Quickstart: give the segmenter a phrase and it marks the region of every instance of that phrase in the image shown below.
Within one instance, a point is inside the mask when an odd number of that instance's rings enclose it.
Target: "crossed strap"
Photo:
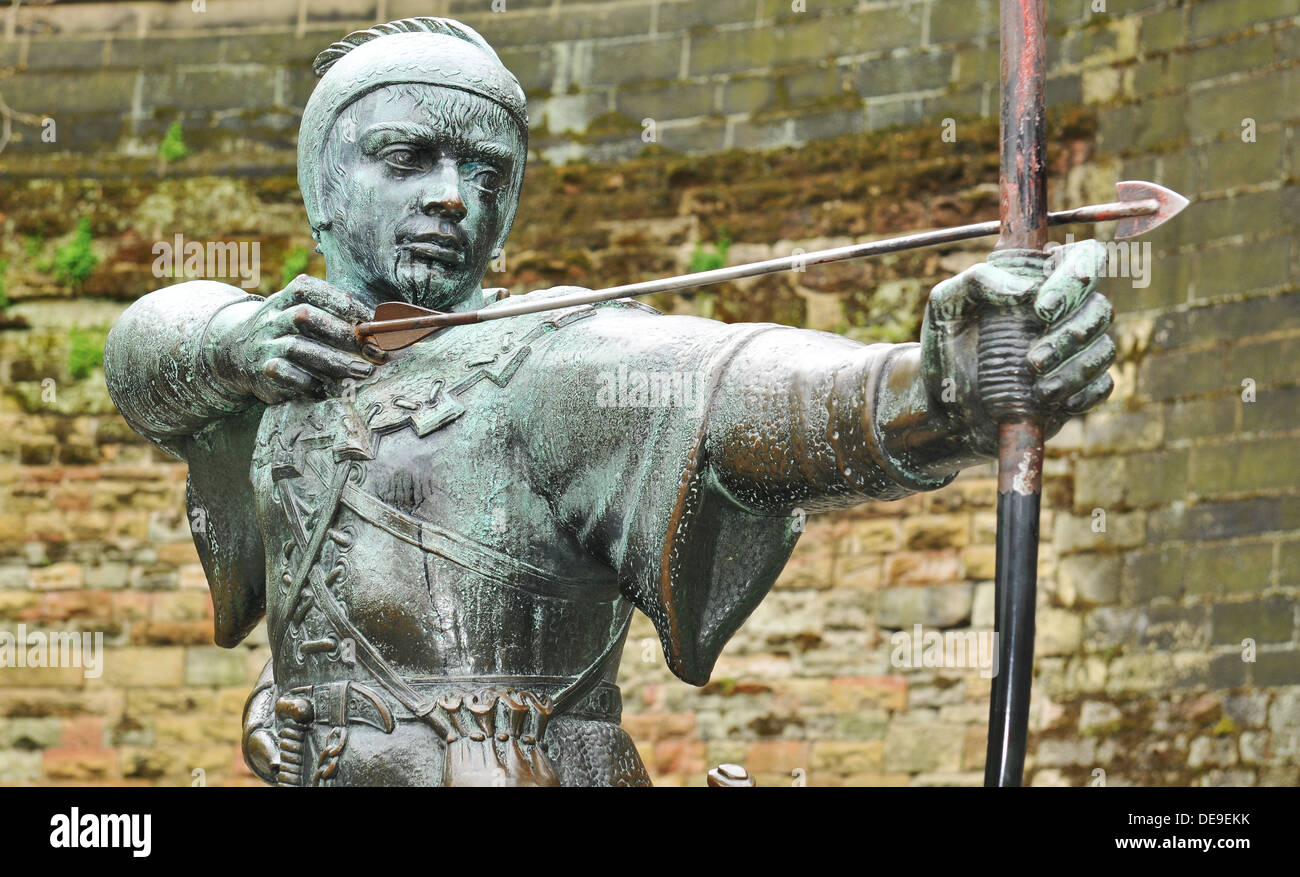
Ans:
[[[369,496],[358,489],[348,490],[350,473],[361,470],[359,462],[341,462],[327,480],[326,503],[317,511],[314,529],[307,533],[291,491],[283,504],[295,541],[303,550],[298,565],[291,575],[281,622],[273,640],[282,644],[304,583],[310,588],[314,602],[339,636],[353,643],[356,659],[393,698],[413,714],[427,722],[445,739],[449,731],[437,717],[438,698],[421,694],[410,686],[348,618],[346,611],[330,591],[321,570],[316,565],[323,543],[346,494],[354,511],[375,511],[362,498]],[[632,604],[620,595],[620,611],[612,636],[600,655],[567,687],[555,696],[552,716],[559,715],[579,703],[600,681],[631,621]],[[490,555],[481,554],[486,546],[474,545],[476,558],[489,557],[497,562],[496,579],[522,567],[550,581],[559,581],[553,575],[493,550]],[[409,522],[416,520],[385,506],[395,517],[384,518],[390,526],[383,526],[364,514],[360,515],[390,532],[399,527],[410,535]],[[432,527],[429,532],[439,534],[439,545],[466,548],[465,537],[453,538],[453,533]],[[424,539],[405,538],[409,542],[425,549]],[[436,553],[462,565],[457,556],[450,556],[443,550]],[[314,462],[310,465],[319,477],[323,475]],[[415,536],[425,533],[425,526],[419,526]]]

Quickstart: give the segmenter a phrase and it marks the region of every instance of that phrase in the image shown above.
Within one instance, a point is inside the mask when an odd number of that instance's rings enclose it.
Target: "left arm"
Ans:
[[[984,301],[1032,283],[983,263],[935,287],[927,307],[920,344],[863,344],[822,332],[783,328],[758,335],[729,363],[709,415],[708,452],[721,484],[743,505],[762,513],[785,514],[797,507],[809,511],[844,508],[870,500],[888,500],[946,485],[962,469],[996,456],[996,425],[981,409],[978,390],[978,312]],[[1039,285],[1035,307],[1045,327],[1029,350],[1029,364],[1036,376],[1035,401],[1051,436],[1070,418],[1105,400],[1113,386],[1106,371],[1115,356],[1114,344],[1106,334],[1113,310],[1096,288],[1096,277],[1104,266],[1105,250],[1093,241],[1062,248],[1054,272]]]

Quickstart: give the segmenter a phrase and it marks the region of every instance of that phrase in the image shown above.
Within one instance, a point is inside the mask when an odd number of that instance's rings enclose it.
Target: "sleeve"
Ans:
[[[105,374],[111,397],[127,421],[138,433],[188,463],[187,506],[194,541],[206,574],[214,604],[214,641],[231,648],[246,637],[265,612],[265,562],[249,471],[253,447],[264,405],[223,391],[211,377],[201,355],[206,329],[213,316],[229,304],[258,299],[232,287],[210,281],[193,281],[151,293],[131,305],[110,331],[105,348]]]
[[[943,482],[894,464],[882,449],[870,395],[890,380],[892,345],[866,346],[830,335],[765,324],[728,325],[694,317],[660,315],[633,302],[601,307],[544,345],[529,372],[535,407],[517,424],[533,484],[587,551],[615,570],[623,593],[655,623],[671,670],[686,682],[703,685],[727,641],[769,591],[789,557],[801,530],[789,513],[792,507],[846,506],[873,498],[890,498]],[[817,446],[815,461],[800,458],[841,419],[848,422],[839,459],[834,449]],[[826,354],[803,364],[789,356],[832,341],[843,343],[838,355]]]
[[[709,451],[720,480],[736,500],[752,509],[781,513],[845,508],[872,500],[893,500],[912,493],[936,489],[950,482],[961,468],[979,461],[969,451],[957,416],[932,400],[922,381],[920,344],[864,344],[825,332],[778,327],[755,338],[729,364],[710,412]]]
[[[143,296],[126,310],[111,329],[106,340],[104,369],[111,398],[133,429],[173,455],[183,456],[177,439],[193,435],[213,421],[255,404],[257,400],[225,391],[211,373],[203,354],[208,327],[215,315],[229,305],[262,299],[225,284],[209,281],[195,281],[179,284]]]

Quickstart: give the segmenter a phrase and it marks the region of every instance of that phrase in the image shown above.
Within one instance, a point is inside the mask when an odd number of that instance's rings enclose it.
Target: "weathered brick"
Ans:
[[[1288,103],[1297,95],[1300,84],[1300,71],[1284,70],[1268,76],[1261,76],[1196,91],[1186,102],[1185,129],[1193,140],[1213,140],[1224,134],[1237,137],[1241,132],[1243,119],[1253,119],[1258,127],[1283,121],[1294,117],[1293,105]]]
[[[932,14],[930,24],[930,39],[932,43],[964,42],[976,37],[991,35],[995,40],[998,32],[998,4],[992,0],[967,0],[961,14],[945,14],[938,12]]]
[[[927,515],[907,517],[903,525],[905,546],[911,550],[936,549],[965,546],[969,540],[969,525],[965,515]]]
[[[1155,320],[1151,340],[1152,350],[1166,350],[1198,342],[1219,341],[1237,341],[1256,335],[1277,332],[1300,327],[1300,293],[1291,292],[1210,306],[1200,306],[1181,311],[1159,315]]]
[[[1168,653],[1156,651],[1148,654],[1128,655],[1120,657],[1111,662],[1106,683],[1106,692],[1113,695],[1132,693],[1204,688],[1209,675],[1210,658],[1202,652],[1183,652]]]
[[[811,768],[815,775],[823,773],[879,773],[883,771],[884,755],[884,743],[880,741],[819,741],[812,745]]]
[[[1146,534],[1145,517],[1141,512],[1120,513],[1100,509],[1101,515],[1095,511],[1086,515],[1075,516],[1059,513],[1055,516],[1054,541],[1057,551],[1063,554],[1077,551],[1131,547],[1144,543]]]
[[[1198,446],[1192,450],[1188,470],[1188,485],[1191,491],[1201,496],[1281,489],[1300,485],[1300,455],[1296,454],[1295,440],[1286,438],[1267,438]]]
[[[646,38],[626,43],[595,46],[592,51],[591,67],[583,85],[620,84],[648,80],[672,80],[678,78],[684,44],[681,35],[669,35]],[[692,64],[696,48],[692,43]]]
[[[1183,569],[1185,554],[1182,550],[1158,550],[1154,551],[1135,551],[1125,555],[1122,576],[1123,586],[1126,602],[1146,602],[1158,596],[1177,598],[1182,595]]]
[[[1295,600],[1287,598],[1276,597],[1268,599],[1234,603],[1220,603],[1213,606],[1213,643],[1217,645],[1237,645],[1248,638],[1260,644],[1289,642],[1292,635]]]
[[[1234,433],[1238,400],[1235,394],[1211,399],[1176,400],[1165,405],[1165,437],[1170,441],[1211,436],[1225,436]]]
[[[1300,527],[1300,500],[1290,497],[1265,497],[1233,501],[1205,502],[1189,507],[1172,507],[1151,512],[1148,519],[1148,535],[1150,543],[1178,540],[1217,540]]]
[[[773,61],[775,42],[781,35],[766,26],[706,32],[690,37],[688,54],[690,74],[695,75],[712,75],[736,70],[760,68],[770,65]],[[673,36],[672,40],[680,49],[681,36]],[[815,57],[806,60],[819,60]]]
[[[33,569],[30,576],[31,586],[37,590],[65,590],[78,589],[83,586],[83,569],[80,564],[72,563],[58,563],[50,566]]]
[[[41,751],[5,750],[0,750],[0,782],[17,783],[40,781],[43,774],[43,755]]]
[[[1253,683],[1258,686],[1289,686],[1300,685],[1300,650],[1291,649],[1284,651],[1261,651],[1257,653],[1257,659],[1251,670]]]
[[[1241,379],[1250,378],[1260,387],[1273,384],[1294,382],[1296,375],[1295,363],[1300,362],[1300,337],[1290,337],[1266,341],[1244,344],[1232,350],[1228,358],[1227,373],[1233,377],[1233,386],[1239,388]]]
[[[1222,689],[1239,687],[1246,683],[1246,670],[1247,664],[1243,661],[1240,653],[1234,652],[1226,654],[1218,655],[1213,657],[1210,663],[1210,674],[1209,681],[1213,687]]]
[[[18,749],[23,750],[41,749],[57,745],[62,735],[62,723],[59,719],[40,717],[36,718],[20,717],[0,719],[0,750]]]
[[[1300,387],[1278,387],[1256,392],[1254,400],[1250,402],[1243,401],[1241,405],[1241,424],[1243,432],[1261,432],[1294,430],[1300,423]]]
[[[1224,351],[1220,350],[1204,350],[1192,352],[1176,352],[1152,355],[1143,362],[1139,375],[1139,388],[1149,399],[1160,400],[1211,392],[1225,387],[1227,379]]]
[[[755,0],[715,0],[709,3],[700,3],[689,0],[670,0],[659,5],[657,25],[659,31],[688,30],[705,26],[716,26],[721,24],[754,23],[756,11]]]
[[[1128,452],[1159,447],[1163,434],[1163,425],[1160,408],[1152,406],[1136,411],[1130,411],[1114,408],[1106,408],[1090,412],[1084,419],[1085,445],[1089,452],[1114,451]]]
[[[1140,28],[1140,44],[1145,51],[1152,52],[1166,50],[1183,45],[1185,41],[1184,10],[1180,7],[1173,7],[1142,17]]]
[[[13,79],[14,84],[26,96],[23,108],[26,112],[52,115],[57,121],[61,113],[96,111],[126,112],[132,106],[136,77],[134,72],[97,70],[93,71],[21,74]]]
[[[1278,584],[1283,587],[1294,587],[1300,584],[1300,541],[1292,540],[1281,543],[1278,570]]]
[[[146,112],[176,110],[191,112],[206,110],[244,109],[269,106],[274,103],[275,91],[274,77],[269,77],[262,71],[231,70],[144,73],[145,80],[143,91]]]
[[[752,743],[749,747],[744,765],[751,773],[776,773],[788,776],[796,769],[802,769],[806,773],[811,763],[811,744],[805,741],[764,741]]]
[[[1198,595],[1217,595],[1237,593],[1259,592],[1267,589],[1272,562],[1272,543],[1240,543],[1233,545],[1193,549],[1187,553],[1185,583],[1187,593]]]
[[[728,77],[723,84],[720,111],[726,114],[753,112],[771,105],[776,97],[775,83],[769,76],[759,77]]]
[[[43,750],[43,763],[45,776],[52,780],[102,781],[116,775],[118,756],[117,750],[104,748],[67,748],[60,747]]]
[[[1119,599],[1121,576],[1121,558],[1113,555],[1105,556],[1083,555],[1062,558],[1058,568],[1059,590],[1062,602],[1068,606],[1080,605],[1084,606],[1114,603]]]
[[[1201,252],[1203,271],[1193,290],[1194,298],[1201,301],[1226,298],[1265,289],[1274,289],[1286,284],[1289,276],[1291,257],[1291,237],[1282,237],[1257,242],[1216,248]]]
[[[241,684],[249,680],[244,649],[229,650],[213,646],[208,648],[194,647],[186,649],[185,674],[185,684],[190,685],[232,686]]]
[[[1044,655],[1067,655],[1076,652],[1082,644],[1083,630],[1083,620],[1080,615],[1063,609],[1047,608],[1038,610],[1035,631],[1035,654]]]
[[[1143,609],[1138,627],[1137,643],[1139,647],[1170,651],[1180,649],[1203,649],[1207,646],[1209,637],[1209,616],[1205,605],[1185,606],[1154,606]]]
[[[1216,190],[1271,182],[1281,178],[1285,141],[1282,131],[1257,132],[1254,142],[1243,141],[1240,130],[1237,135],[1206,147],[1207,189]]]
[[[894,721],[890,726],[884,741],[884,765],[886,770],[907,773],[942,770],[955,771],[960,769],[965,730],[963,726],[950,726]]]
[[[526,94],[549,91],[554,81],[556,74],[555,52],[549,47],[532,48],[528,47],[502,48],[499,52],[503,65],[513,73],[519,81]]]
[[[960,562],[957,553],[951,549],[931,551],[899,552],[892,554],[886,559],[884,571],[886,583],[890,585],[919,585],[951,582],[960,578]]]
[[[637,121],[648,117],[654,119],[683,118],[712,113],[715,89],[713,83],[674,83],[666,88],[644,89],[621,88],[615,95],[615,110]]]
[[[866,110],[859,108],[800,114],[794,118],[794,140],[798,143],[825,139],[866,130]]]
[[[492,46],[545,45],[560,42],[650,33],[651,3],[643,2],[611,5],[603,4],[589,4],[578,10],[557,13],[556,8],[511,10],[502,13],[490,12],[460,15],[457,19],[477,29]]]
[[[1154,102],[1102,108],[1098,115],[1098,144],[1115,151],[1149,148],[1181,141],[1186,137],[1187,96],[1180,94],[1174,94]]]
[[[953,66],[952,57],[946,52],[924,54],[914,53],[864,61],[859,68],[857,86],[859,93],[865,96],[872,96],[942,88],[948,84]]]
[[[101,66],[104,60],[106,41],[99,39],[70,39],[64,37],[52,39],[33,39],[28,46],[26,62],[27,68],[34,71],[53,70],[80,70],[91,69]]]
[[[1288,189],[1281,192],[1276,190],[1239,194],[1226,198],[1209,199],[1195,202],[1184,211],[1183,218],[1190,221],[1166,223],[1149,236],[1156,252],[1246,235],[1275,234],[1279,227],[1287,224],[1289,214],[1296,208]]]
[[[1082,27],[1073,29],[1057,44],[1061,57],[1073,63],[1092,66],[1126,60],[1134,56],[1137,41],[1138,23],[1135,19],[1115,18],[1111,19],[1098,19],[1096,23],[1088,22]],[[1049,45],[1049,55],[1053,52]]]
[[[880,593],[877,610],[877,625],[891,629],[909,629],[915,624],[944,628],[956,626],[969,620],[972,607],[973,590],[970,584],[955,584],[924,587],[902,587],[888,588]]]
[[[1295,0],[1207,0],[1191,7],[1190,34],[1192,40],[1205,39],[1255,27],[1300,12],[1300,3]]]
[[[122,688],[179,686],[183,682],[184,650],[176,647],[125,647],[105,651],[103,658],[104,671],[100,681],[103,685]]]

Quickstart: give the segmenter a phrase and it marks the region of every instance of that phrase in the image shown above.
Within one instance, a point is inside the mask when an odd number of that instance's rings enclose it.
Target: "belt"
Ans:
[[[308,699],[312,704],[312,723],[337,726],[353,723],[370,725],[390,732],[395,722],[424,721],[406,707],[385,696],[382,691],[360,682],[348,680],[314,684],[293,689],[285,694]],[[472,677],[405,678],[406,683],[418,693],[429,698],[459,698],[528,691],[540,697],[553,697],[573,683],[572,677],[548,676],[487,675]],[[616,724],[620,723],[622,710],[621,693],[617,685],[602,680],[564,715]]]

